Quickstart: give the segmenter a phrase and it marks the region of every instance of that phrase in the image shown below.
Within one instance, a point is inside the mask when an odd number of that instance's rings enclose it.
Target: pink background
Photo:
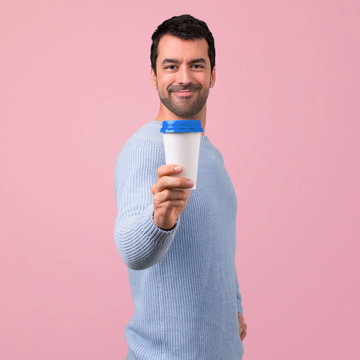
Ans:
[[[209,97],[206,134],[223,155],[238,197],[236,263],[248,332],[244,344],[246,360],[359,359],[360,307],[359,268],[360,161],[359,124],[360,5],[358,1],[279,1],[185,1],[170,3],[166,1],[135,2],[109,1],[42,1],[3,1],[0,12],[0,156],[1,240],[0,355],[2,359],[124,359],[127,351],[123,330],[133,313],[133,308],[126,268],[117,252],[113,238],[116,206],[113,184],[115,160],[126,139],[143,124],[155,118],[160,103],[150,81],[150,38],[157,25],[168,17],[188,13],[206,21],[214,35],[217,54],[217,82]]]

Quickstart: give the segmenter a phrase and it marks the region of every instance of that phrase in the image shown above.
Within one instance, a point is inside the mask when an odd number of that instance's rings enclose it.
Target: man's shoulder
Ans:
[[[150,121],[139,128],[130,136],[123,146],[123,148],[136,144],[145,144],[149,146],[153,146],[157,147],[159,146],[163,149],[163,140],[162,133],[160,133],[160,125],[154,121]]]
[[[164,150],[162,133],[160,133],[160,125],[150,122],[143,125],[132,134],[121,147],[116,160],[116,167],[121,163],[125,163],[134,161],[147,162],[151,163],[159,161],[163,161],[164,156]]]
[[[122,146],[116,160],[115,167],[115,186],[117,186],[117,178],[120,173],[125,175],[131,169],[141,168],[141,171],[146,171],[156,169],[161,165],[165,163],[165,155],[163,145],[162,133],[160,133],[160,127],[156,124],[147,123],[142,126],[132,134]]]

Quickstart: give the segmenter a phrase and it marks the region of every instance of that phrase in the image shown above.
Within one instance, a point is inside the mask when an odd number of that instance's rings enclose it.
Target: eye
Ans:
[[[169,65],[165,67],[165,69],[174,70],[175,66],[176,65]]]
[[[194,64],[193,66],[197,69],[204,68],[204,66],[200,64]]]

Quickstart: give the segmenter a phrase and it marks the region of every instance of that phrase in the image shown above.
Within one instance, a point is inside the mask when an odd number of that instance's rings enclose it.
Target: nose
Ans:
[[[182,66],[179,69],[178,73],[177,71],[177,80],[178,84],[186,84],[190,83],[192,79],[191,76],[190,69],[186,66]]]

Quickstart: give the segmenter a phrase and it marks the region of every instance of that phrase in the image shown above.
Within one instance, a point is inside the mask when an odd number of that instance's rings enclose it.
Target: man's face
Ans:
[[[203,108],[206,103],[209,92],[209,88],[213,88],[215,81],[215,68],[211,71],[210,60],[208,54],[208,45],[205,39],[187,40],[183,40],[169,34],[165,34],[160,40],[158,46],[158,57],[156,63],[157,76],[152,69],[151,72],[153,85],[157,88],[161,103],[169,110],[178,117],[183,118],[194,118]]]

